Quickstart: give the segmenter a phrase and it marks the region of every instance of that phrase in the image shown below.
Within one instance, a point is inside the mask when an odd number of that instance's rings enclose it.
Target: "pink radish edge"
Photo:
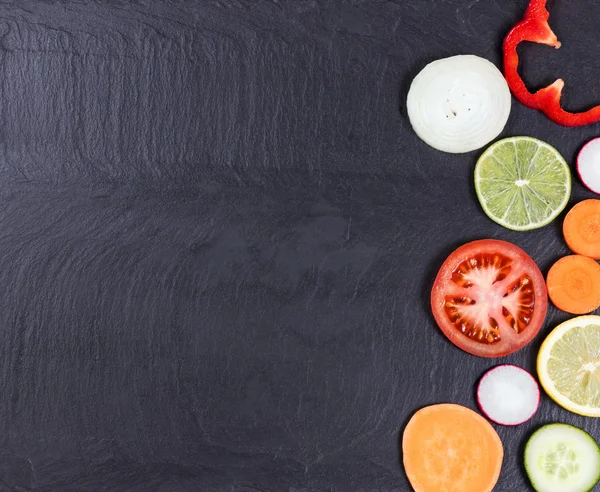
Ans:
[[[599,148],[597,152],[599,156],[598,165],[600,168],[600,136],[592,139],[583,145],[579,152],[577,156],[576,168],[578,176],[580,181],[588,190],[594,192],[592,193],[600,194],[600,181],[598,184],[598,188],[594,189],[584,178],[581,171],[582,167],[581,163],[582,161],[582,153],[585,158],[585,152],[594,152],[590,146],[590,145],[594,145],[599,146]]]
[[[541,393],[539,384],[535,378],[530,372],[523,368],[513,364],[500,364],[487,370],[480,379],[476,391],[477,404],[480,410],[485,417],[492,422],[507,427],[515,427],[521,425],[531,419],[536,414],[541,402]],[[525,373],[535,383],[536,393],[536,403],[532,413],[523,420],[517,423],[509,423],[509,424],[500,422],[490,416],[481,403],[480,394],[481,385],[488,376],[491,376],[494,371],[503,367],[513,367]]]

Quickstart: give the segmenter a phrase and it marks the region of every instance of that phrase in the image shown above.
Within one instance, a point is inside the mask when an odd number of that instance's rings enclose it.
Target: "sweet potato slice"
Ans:
[[[503,448],[500,438],[494,429],[482,416],[463,406],[452,404],[440,404],[423,408],[415,413],[409,422],[404,432],[402,442],[403,462],[408,479],[416,492],[491,492],[498,479],[503,459]]]

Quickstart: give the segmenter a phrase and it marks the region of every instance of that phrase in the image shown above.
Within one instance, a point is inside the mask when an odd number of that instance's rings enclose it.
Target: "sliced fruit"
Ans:
[[[563,234],[566,242],[569,247],[574,253],[596,259],[600,259],[600,200],[594,199],[589,199],[577,203],[566,215],[563,225]]]
[[[565,322],[556,327],[548,336],[543,343],[538,354],[537,363],[538,376],[541,384],[548,395],[558,404],[568,410],[581,415],[593,417],[600,417],[600,316],[590,315],[576,317]]]
[[[544,425],[534,433],[527,442],[524,455],[525,468],[532,484],[537,492],[586,492],[592,489],[600,477],[600,449],[594,439],[585,431],[575,426],[559,423]]]
[[[593,139],[584,145],[578,154],[577,163],[577,170],[581,181],[589,190],[600,195],[600,137]]]
[[[584,314],[589,313],[600,307],[600,265],[590,258],[579,255],[572,255],[560,258],[551,268],[547,276],[547,288],[550,299],[557,308],[566,312],[574,314]]]
[[[419,137],[429,145],[438,150],[451,153],[463,153],[481,148],[497,137],[506,124],[511,109],[511,97],[506,81],[496,66],[487,60],[473,55],[460,55],[438,60],[427,65],[413,80],[407,98],[407,110],[412,127]]]
[[[520,231],[531,230],[545,226],[557,217],[567,204],[571,191],[571,175],[567,163],[557,150],[548,144],[534,138],[521,136],[500,140],[489,147],[480,157],[475,168],[475,189],[481,205],[487,216],[497,223],[509,229]]]
[[[497,366],[486,372],[480,381],[477,390],[477,399],[480,408],[487,418],[500,425],[511,426],[519,425],[530,419],[536,412],[539,405],[540,397],[539,385],[530,373],[523,369],[513,365],[506,364]]]
[[[474,241],[460,247],[445,260],[436,277],[431,294],[432,312],[437,323],[446,336],[457,346],[474,355],[485,357],[499,357],[519,350],[533,339],[543,324],[547,308],[547,293],[544,279],[538,267],[524,251],[509,242],[489,239]]]
[[[409,422],[404,432],[402,442],[403,463],[408,479],[416,492],[490,492],[498,480],[503,458],[503,446],[497,433],[487,421],[475,412],[463,406],[451,404],[440,404],[424,408],[416,412]]]

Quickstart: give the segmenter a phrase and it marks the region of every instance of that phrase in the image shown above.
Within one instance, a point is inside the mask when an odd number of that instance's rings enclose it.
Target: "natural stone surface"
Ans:
[[[434,323],[427,306],[431,280],[447,254],[466,240],[489,237],[510,240],[525,249],[546,272],[552,262],[566,251],[558,223],[530,233],[512,233],[489,221],[480,210],[471,181],[477,153],[447,156],[428,147],[412,132],[403,107],[411,78],[431,59],[470,52],[499,63],[502,37],[523,12],[526,0],[354,0],[59,2],[17,0],[0,3],[0,439],[0,491],[294,491],[409,491],[398,446],[402,430],[414,410],[434,402],[454,402],[475,408],[474,387],[479,376],[496,362],[472,357],[448,343]],[[542,85],[562,75],[567,82],[566,103],[574,109],[600,101],[597,22],[600,6],[591,0],[552,1],[553,22],[564,48],[523,47],[524,75],[531,86]],[[540,424],[552,421],[572,422],[600,438],[597,421],[572,416],[545,398],[535,419],[522,427],[498,429],[507,451],[498,492],[526,491],[528,484],[520,464],[525,438]],[[515,102],[505,135],[529,134],[553,144],[572,162],[579,146],[599,132],[598,126],[565,130]],[[534,370],[535,353],[545,333],[565,317],[551,307],[546,325],[533,345],[503,360]],[[573,200],[589,196],[576,181]]]

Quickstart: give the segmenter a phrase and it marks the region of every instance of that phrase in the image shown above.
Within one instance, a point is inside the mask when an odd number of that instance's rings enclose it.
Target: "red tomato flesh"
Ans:
[[[483,357],[500,357],[519,350],[533,339],[543,324],[547,308],[547,294],[544,278],[536,264],[523,250],[508,242],[490,239],[474,241],[461,246],[446,259],[436,277],[431,296],[431,304],[434,317],[441,330],[455,345],[471,354]]]

